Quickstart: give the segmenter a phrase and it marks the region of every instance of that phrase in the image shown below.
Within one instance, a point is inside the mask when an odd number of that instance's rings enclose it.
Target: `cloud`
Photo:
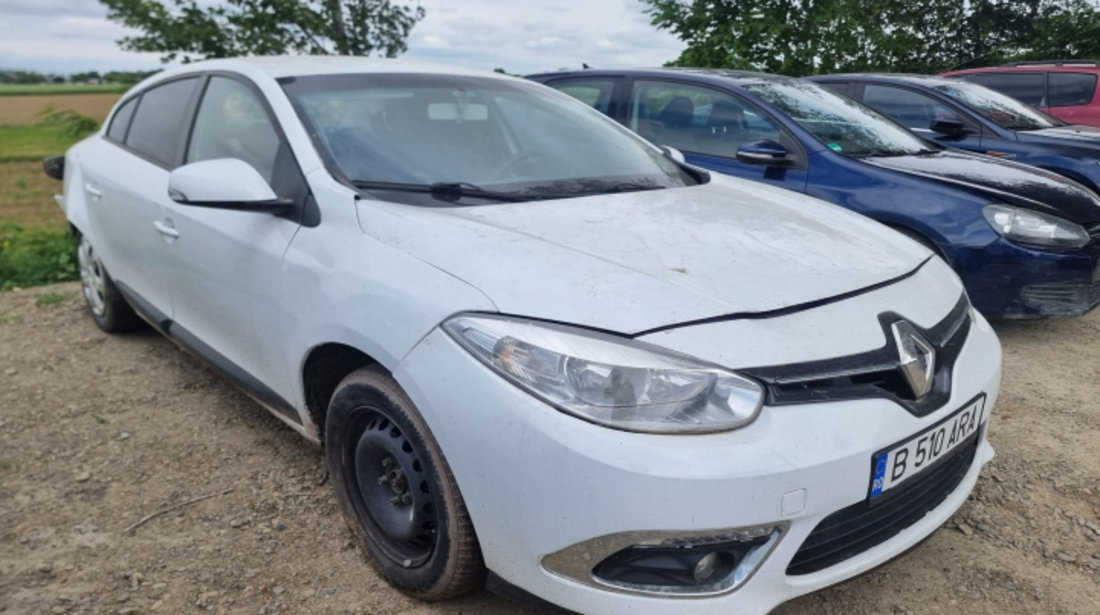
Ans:
[[[672,36],[651,26],[639,0],[525,0],[516,3],[497,0],[419,0],[427,15],[411,32],[405,57],[454,64],[486,70],[499,67],[515,73],[527,73],[588,64],[595,67],[660,65],[677,57],[684,46]],[[3,17],[0,21],[0,68],[28,69],[64,73],[86,70],[134,70],[160,67],[159,54],[123,52],[115,41],[131,32],[106,18],[107,8],[96,0],[1,0]],[[201,6],[216,4],[211,0],[199,0]]]

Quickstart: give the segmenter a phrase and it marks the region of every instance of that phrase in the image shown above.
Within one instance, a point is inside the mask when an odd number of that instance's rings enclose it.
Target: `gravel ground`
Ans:
[[[85,315],[76,283],[0,294],[0,613],[229,613],[510,614],[531,612],[485,592],[442,605],[423,604],[391,590],[363,563],[326,484],[321,453],[229,385],[153,332],[107,337]],[[1084,318],[997,325],[1005,350],[1003,389],[989,432],[998,456],[986,469],[972,497],[956,517],[913,552],[862,577],[788,603],[772,615],[1100,614],[1100,361],[1100,312]],[[151,514],[203,496],[211,496],[159,514],[133,530],[126,529]]]

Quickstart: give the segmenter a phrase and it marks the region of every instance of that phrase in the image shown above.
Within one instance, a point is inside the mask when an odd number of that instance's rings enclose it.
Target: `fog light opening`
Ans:
[[[655,544],[636,544],[617,551],[598,563],[592,570],[593,578],[601,584],[618,588],[649,593],[672,594],[704,594],[728,591],[743,583],[757,568],[777,541],[781,531],[779,527],[756,529],[748,532],[686,538],[670,538]]]

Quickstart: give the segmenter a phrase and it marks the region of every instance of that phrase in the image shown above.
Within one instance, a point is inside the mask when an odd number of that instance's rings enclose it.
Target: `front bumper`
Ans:
[[[983,392],[991,409],[996,399],[1000,370],[1000,346],[988,323],[978,316],[954,367],[954,387],[948,402],[937,411],[919,418],[889,401],[872,399],[764,408],[755,424],[733,432],[708,435],[676,436],[628,433],[588,424],[546,405],[500,379],[439,330],[427,336],[394,374],[416,403],[439,442],[464,495],[488,567],[507,582],[571,611],[602,614],[717,613],[764,614],[786,600],[844,580],[890,560],[924,539],[961,506],[993,452],[982,431],[973,460],[962,479],[939,506],[885,542],[809,575],[788,575],[787,567],[811,531],[827,516],[867,498],[872,455],[882,447],[919,433]],[[785,528],[770,554],[744,583],[731,591],[703,597],[656,597],[606,588],[548,571],[544,558],[580,543],[623,532],[690,532],[776,525]],[[604,555],[593,554],[592,567]]]
[[[1093,245],[1079,250],[1056,251],[1025,247],[1001,238],[989,245],[971,250],[958,250],[958,268],[975,308],[990,317],[1005,318],[1033,318],[1051,316],[1070,316],[1086,314],[1100,304],[1100,254]]]

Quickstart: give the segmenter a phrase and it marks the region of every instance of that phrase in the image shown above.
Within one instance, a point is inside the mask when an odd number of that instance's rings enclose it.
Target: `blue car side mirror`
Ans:
[[[770,140],[761,140],[743,145],[736,151],[736,157],[738,161],[748,164],[755,164],[769,166],[788,166],[794,162],[787,149],[780,144]]]

